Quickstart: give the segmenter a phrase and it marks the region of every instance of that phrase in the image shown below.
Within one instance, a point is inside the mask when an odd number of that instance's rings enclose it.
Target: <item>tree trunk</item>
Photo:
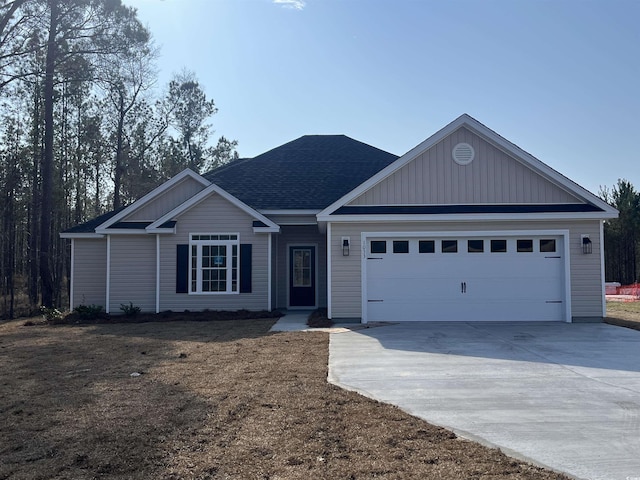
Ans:
[[[47,45],[45,77],[44,86],[44,153],[42,161],[42,201],[40,241],[40,275],[42,290],[42,304],[47,307],[53,307],[53,283],[50,259],[51,249],[51,225],[53,202],[53,184],[54,126],[53,122],[54,104],[54,79],[57,49],[56,44],[56,35],[58,27],[58,0],[50,0],[50,21]]]

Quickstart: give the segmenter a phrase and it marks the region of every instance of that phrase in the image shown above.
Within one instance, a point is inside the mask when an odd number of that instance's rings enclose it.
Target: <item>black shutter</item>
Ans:
[[[189,244],[178,244],[177,247],[176,276],[176,293],[188,293],[189,267]]]
[[[252,281],[251,277],[252,273],[252,244],[240,244],[240,293],[252,293]]]

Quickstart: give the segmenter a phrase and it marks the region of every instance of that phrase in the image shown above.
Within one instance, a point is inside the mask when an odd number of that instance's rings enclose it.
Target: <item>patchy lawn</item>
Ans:
[[[605,319],[606,323],[630,328],[640,330],[640,301],[634,302],[627,302],[609,301],[606,303],[607,309],[607,318]]]
[[[499,451],[457,438],[451,432],[431,425],[394,408],[327,384],[328,333],[267,333],[274,319],[238,321],[36,326],[24,326],[25,320],[0,323],[0,479],[122,478],[203,479],[365,479],[373,478],[478,479],[563,479],[568,478],[508,457]]]

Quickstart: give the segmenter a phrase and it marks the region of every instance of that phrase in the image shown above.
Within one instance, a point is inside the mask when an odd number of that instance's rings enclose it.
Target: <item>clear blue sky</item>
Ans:
[[[173,74],[184,68],[194,71],[207,94],[220,109],[211,121],[217,134],[239,141],[239,155],[251,157],[305,134],[344,134],[400,156],[461,114],[467,113],[595,194],[601,185],[612,186],[620,178],[628,179],[640,190],[640,0],[236,0],[123,0],[126,5],[134,6],[161,48],[159,85],[166,84]]]

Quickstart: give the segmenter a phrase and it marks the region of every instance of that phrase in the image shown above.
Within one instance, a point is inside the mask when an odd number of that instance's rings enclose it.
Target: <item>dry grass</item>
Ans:
[[[610,324],[640,330],[640,302],[627,302],[607,301],[607,317],[605,321]]]
[[[164,479],[417,479],[562,479],[566,477],[507,457],[499,451],[457,438],[451,432],[428,424],[397,409],[327,384],[328,335],[324,333],[267,333],[273,319],[236,321],[43,326],[23,326],[24,320],[0,324],[0,478],[29,479],[159,478]]]

